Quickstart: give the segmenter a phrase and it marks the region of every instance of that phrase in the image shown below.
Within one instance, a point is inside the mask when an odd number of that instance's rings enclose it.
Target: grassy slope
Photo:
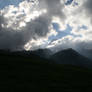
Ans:
[[[7,56],[2,55],[2,57],[0,54],[0,74],[1,78],[0,79],[0,89],[4,88],[3,89],[3,91],[8,90],[10,92],[91,92],[92,90],[92,71],[88,69],[69,65],[61,65],[49,64],[47,60],[40,58],[36,56],[29,57],[15,56],[11,56],[5,55]]]

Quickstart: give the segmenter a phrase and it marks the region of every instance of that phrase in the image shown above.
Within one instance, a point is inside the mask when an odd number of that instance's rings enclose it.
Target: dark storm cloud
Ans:
[[[52,17],[53,16],[57,16],[63,19],[65,18],[64,11],[63,13],[64,3],[60,1],[62,0],[39,0],[39,6],[41,4],[40,8],[42,8],[42,7],[47,9],[48,13],[48,15]]]
[[[86,0],[84,4],[83,5],[88,12],[91,13],[92,13],[92,0]]]
[[[47,11],[47,13],[45,14],[43,14],[33,20],[32,20],[29,22],[25,24],[27,25],[20,30],[15,30],[11,28],[6,28],[2,27],[2,24],[5,24],[7,20],[2,16],[0,16],[0,49],[9,49],[14,50],[23,49],[24,45],[28,42],[32,40],[30,39],[34,39],[37,40],[42,37],[46,37],[46,35],[50,32],[49,27],[51,25],[51,21],[53,16],[57,16],[63,19],[65,18],[65,16],[63,12],[62,11],[62,10],[64,6],[65,5],[61,4],[60,0],[39,0],[39,6],[38,4],[39,11],[42,9],[46,9]]]
[[[15,50],[19,49],[23,49],[23,47],[28,41],[32,39],[32,38],[36,40],[40,38],[38,37],[45,37],[47,34],[49,30],[48,28],[50,23],[50,19],[47,19],[46,16],[43,15],[34,20],[26,24],[28,25],[21,30],[23,31],[17,30],[16,31],[10,28],[2,28],[1,26],[0,31],[0,49],[15,49]],[[0,19],[2,20],[2,18]],[[0,22],[2,23],[4,22]]]
[[[2,28],[2,23],[4,23],[4,17],[2,16],[0,16],[0,31]]]
[[[85,16],[86,14],[88,18],[89,17],[91,20],[91,24],[92,22],[92,0],[85,0],[84,4],[83,2],[82,10],[85,10]]]

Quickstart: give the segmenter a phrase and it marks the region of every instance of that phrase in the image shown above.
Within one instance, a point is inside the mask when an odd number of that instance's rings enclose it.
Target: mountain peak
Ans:
[[[80,54],[71,48],[67,49],[65,49],[58,52],[53,55],[55,56],[59,55],[58,56],[68,57],[66,56],[70,57],[73,56],[71,57],[77,56],[81,55]]]
[[[92,66],[92,62],[87,58],[83,56],[76,51],[71,48],[63,50],[62,50],[58,52],[51,56],[51,59],[55,61],[56,63],[61,64],[70,64],[80,66],[84,66],[89,67],[91,63]]]

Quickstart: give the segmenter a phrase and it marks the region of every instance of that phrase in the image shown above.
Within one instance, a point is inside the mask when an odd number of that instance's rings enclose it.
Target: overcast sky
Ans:
[[[92,0],[0,0],[0,49],[20,50],[24,50],[22,49],[29,50],[34,50],[40,48],[53,48],[57,50],[67,48],[71,48],[79,50],[82,49],[92,49]]]

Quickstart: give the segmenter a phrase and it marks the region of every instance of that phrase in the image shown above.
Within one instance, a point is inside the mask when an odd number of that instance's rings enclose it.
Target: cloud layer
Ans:
[[[33,41],[33,39],[35,44],[41,37],[43,39],[41,43],[40,44],[41,46],[44,40],[48,40],[48,37],[51,35],[56,35],[52,33],[56,33],[51,26],[52,18],[54,16],[64,17],[64,13],[63,15],[62,10],[63,5],[61,4],[60,0],[54,0],[53,4],[52,1],[52,0],[35,0],[34,2],[30,0],[28,1],[25,0],[22,2],[17,6],[16,7],[13,5],[6,6],[5,8],[0,11],[0,36],[0,49],[13,49],[11,50],[23,49],[25,45],[29,42]],[[33,47],[31,43],[28,48]],[[51,31],[52,30],[54,31]]]
[[[67,16],[65,22],[64,26],[65,25],[67,25],[68,24],[71,28],[72,29],[68,35],[57,40],[55,40],[52,42],[50,44],[47,48],[52,48],[53,50],[53,48],[57,50],[69,48],[72,48],[78,51],[88,49],[90,49],[91,51],[92,47],[92,43],[91,45],[92,41],[92,5],[91,7],[92,1],[90,0],[74,0],[76,1],[71,1],[73,2],[69,5],[65,6],[64,10],[65,12],[63,13]],[[78,3],[75,5],[73,4]],[[68,30],[64,30],[67,31],[68,31]],[[66,27],[64,28],[66,29]],[[62,28],[61,29],[62,31]]]
[[[92,49],[92,43],[91,45],[92,39],[92,5],[91,7],[92,1],[90,0],[47,0],[24,0],[17,5],[18,6],[12,5],[6,6],[6,7],[0,10],[0,49],[4,49],[19,50],[24,49],[29,50],[33,50],[39,48],[55,48],[58,50],[66,48],[73,48],[77,50],[84,49]],[[53,23],[58,25],[58,28],[53,27]],[[71,30],[70,31],[67,27],[68,24]],[[64,35],[62,38],[63,33],[67,33],[67,35]],[[49,39],[49,38],[53,36],[53,39]],[[62,33],[61,38],[60,35],[61,31]],[[57,37],[59,38],[54,38]],[[68,42],[68,46],[67,44]]]

